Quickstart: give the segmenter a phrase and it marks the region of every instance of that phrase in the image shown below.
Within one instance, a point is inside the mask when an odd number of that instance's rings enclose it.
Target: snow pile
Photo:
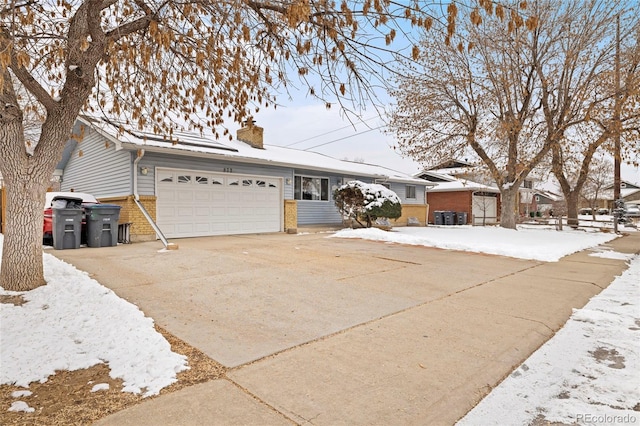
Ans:
[[[44,254],[44,272],[48,284],[28,292],[11,292],[0,289],[0,295],[20,295],[27,302],[19,306],[7,303],[0,304],[0,315],[2,319],[2,332],[0,336],[0,384],[13,384],[27,388],[32,381],[44,382],[58,370],[70,371],[87,368],[100,363],[107,363],[111,371],[109,376],[122,379],[124,383],[123,391],[143,394],[147,396],[158,394],[161,389],[175,382],[177,373],[188,368],[186,357],[172,352],[169,343],[154,328],[154,321],[146,316],[134,305],[122,299],[86,274],[48,254]],[[3,239],[0,233],[0,247]]]
[[[455,250],[493,254],[525,259],[544,261],[557,261],[564,256],[601,244],[614,239],[616,235],[612,233],[589,232],[572,230],[558,231],[546,229],[523,229],[515,230],[496,227],[474,227],[466,226],[432,227],[408,227],[394,228],[393,232],[388,232],[373,228],[363,229],[342,229],[330,237],[349,238],[357,238],[395,243],[433,247]]]
[[[598,295],[593,297],[583,309],[576,309],[570,319],[558,333],[530,357],[460,421],[457,425],[543,424],[639,424],[640,414],[636,411],[640,400],[640,382],[638,376],[640,369],[640,341],[637,336],[640,331],[640,256],[636,255],[631,261],[630,268],[614,280],[612,284]]]
[[[348,182],[340,187],[337,191],[348,188],[357,189],[364,195],[364,210],[369,211],[376,207],[382,207],[383,203],[387,200],[394,204],[400,203],[400,199],[395,192],[379,184],[368,184],[358,180],[354,180]]]

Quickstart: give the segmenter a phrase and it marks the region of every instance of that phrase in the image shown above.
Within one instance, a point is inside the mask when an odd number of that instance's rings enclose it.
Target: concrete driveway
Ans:
[[[172,400],[182,396],[170,394],[159,398],[154,409],[143,404],[118,414],[100,424],[202,424],[452,424],[562,326],[574,308],[581,307],[626,268],[624,261],[592,257],[580,252],[553,264],[495,256],[348,239],[328,239],[326,234],[271,234],[184,239],[178,241],[179,251],[162,251],[159,242],[49,252],[89,273],[104,285],[138,306],[159,325],[229,368],[228,379],[207,390],[184,390],[211,398],[229,399],[230,388],[238,395],[234,412],[202,409],[189,415],[188,404],[176,403],[176,423],[167,422]],[[621,252],[640,251],[638,235],[608,243]]]

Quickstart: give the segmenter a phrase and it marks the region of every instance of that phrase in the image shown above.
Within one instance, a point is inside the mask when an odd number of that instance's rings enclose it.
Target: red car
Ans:
[[[80,207],[83,207],[99,203],[97,199],[91,194],[76,192],[47,192],[44,210],[43,239],[44,244],[53,245],[53,228],[52,223],[53,207],[58,207],[63,208],[67,207],[70,199],[72,203],[76,200],[81,200]],[[86,233],[85,228],[86,223],[83,215],[82,226],[82,231],[83,235]]]

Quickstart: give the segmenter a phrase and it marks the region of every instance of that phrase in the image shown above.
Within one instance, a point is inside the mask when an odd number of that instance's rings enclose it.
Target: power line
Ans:
[[[347,136],[327,142],[310,147],[309,147],[303,150],[305,151],[309,151],[308,150],[323,146],[343,140],[353,137],[361,135],[384,127],[385,126],[377,126],[379,127],[369,129],[365,131],[360,132]]]
[[[333,133],[334,133],[354,126],[352,125],[349,125],[333,130],[314,136],[301,140],[298,141],[290,144],[284,145],[284,147],[288,147],[314,139]],[[372,120],[376,118],[378,118],[378,116],[374,116],[369,118],[361,121],[364,122],[362,123]]]

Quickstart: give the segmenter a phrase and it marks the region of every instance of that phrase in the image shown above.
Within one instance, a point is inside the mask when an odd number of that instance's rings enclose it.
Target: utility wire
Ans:
[[[314,136],[286,145],[282,146],[284,147],[288,147],[314,139],[333,133],[352,127],[354,127],[352,125],[349,125],[333,130]],[[367,119],[361,121],[365,122],[378,118],[378,116],[374,116]]]
[[[385,126],[377,126],[379,127],[369,129],[365,131],[360,132],[347,136],[320,144],[304,149],[303,151],[308,151],[308,150],[323,146],[340,141],[353,137],[361,135],[384,127]]]

